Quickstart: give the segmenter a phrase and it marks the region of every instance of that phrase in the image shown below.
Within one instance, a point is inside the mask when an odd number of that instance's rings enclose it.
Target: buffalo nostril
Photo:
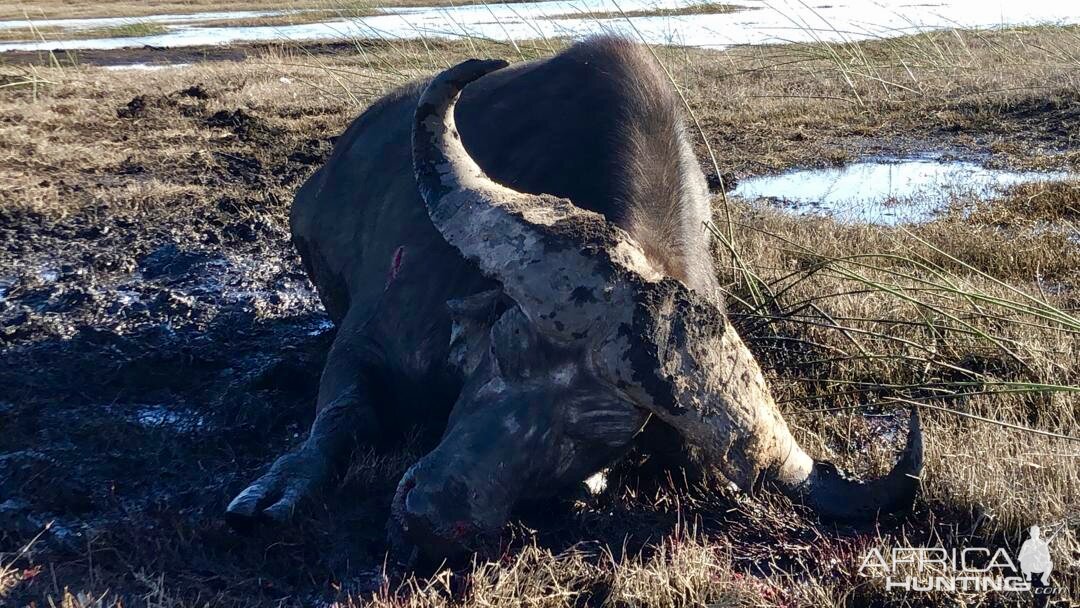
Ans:
[[[414,491],[414,488],[406,488],[404,498],[405,515],[412,517],[423,517],[427,515],[430,510],[430,502],[425,492],[419,491]]]
[[[421,488],[417,488],[415,481],[410,480],[401,486],[400,502],[402,521],[408,533],[417,541],[433,534],[435,526],[434,508],[431,493]]]

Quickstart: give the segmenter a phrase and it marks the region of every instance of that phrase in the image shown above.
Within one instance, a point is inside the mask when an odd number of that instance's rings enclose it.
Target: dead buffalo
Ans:
[[[227,517],[235,524],[287,519],[347,461],[352,449],[422,422],[444,431],[439,445],[404,474],[392,506],[394,523],[426,554],[443,557],[468,551],[503,527],[515,503],[560,492],[622,457],[644,426],[660,426],[698,453],[706,467],[747,491],[765,480],[827,517],[858,520],[911,506],[921,468],[922,445],[917,416],[912,415],[907,448],[891,474],[865,483],[848,480],[828,463],[816,462],[797,445],[770,394],[757,364],[725,316],[703,223],[711,218],[707,187],[688,140],[677,96],[648,50],[620,38],[604,37],[582,42],[552,58],[506,67],[504,62],[469,60],[426,82],[410,84],[372,105],[348,128],[328,162],[298,192],[291,217],[294,241],[338,331],[320,383],[317,414],[309,439],[231,501]]]

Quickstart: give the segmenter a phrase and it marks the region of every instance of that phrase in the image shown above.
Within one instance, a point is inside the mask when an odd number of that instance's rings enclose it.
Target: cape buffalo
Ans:
[[[706,467],[748,491],[765,479],[828,518],[858,519],[911,506],[921,469],[922,443],[917,414],[910,419],[907,449],[889,475],[865,483],[848,480],[828,463],[813,461],[793,439],[749,350],[726,319],[703,224],[711,218],[707,185],[688,141],[678,97],[649,50],[614,36],[584,41],[551,58],[506,67],[505,62],[472,60],[456,66],[429,81],[409,84],[372,105],[348,129],[325,166],[300,188],[291,214],[292,234],[307,270],[338,330],[319,387],[317,414],[308,440],[231,501],[227,515],[232,524],[288,520],[298,505],[324,485],[357,444],[370,444],[421,421],[444,432],[438,445],[402,477],[392,506],[393,522],[424,553],[437,557],[469,552],[502,527],[515,503],[552,494],[579,482],[621,457],[644,427],[661,427],[700,454]]]

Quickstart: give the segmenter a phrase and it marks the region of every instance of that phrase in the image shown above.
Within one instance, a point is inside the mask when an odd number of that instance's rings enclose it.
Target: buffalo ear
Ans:
[[[502,314],[509,306],[514,304],[513,300],[506,296],[501,287],[497,287],[461,298],[448,300],[446,304],[452,319],[473,320],[483,320],[492,321]]]
[[[463,376],[468,376],[475,372],[490,344],[489,339],[490,328],[514,303],[499,287],[462,298],[449,300],[446,304],[452,324],[450,340],[449,363]]]

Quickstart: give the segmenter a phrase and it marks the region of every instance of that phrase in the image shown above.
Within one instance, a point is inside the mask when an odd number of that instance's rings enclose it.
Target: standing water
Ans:
[[[731,194],[748,200],[769,199],[798,214],[825,215],[841,221],[891,225],[923,221],[931,218],[954,195],[967,195],[984,198],[997,194],[1007,187],[1023,183],[1066,179],[1070,174],[1063,172],[1017,172],[987,168],[971,162],[950,162],[925,158],[910,159],[885,159],[858,162],[838,168],[795,170],[776,175],[755,177],[741,181]]]
[[[388,8],[373,16],[329,19],[321,22],[278,26],[212,27],[196,25],[208,15],[160,16],[124,20],[128,23],[142,21],[158,23],[170,31],[151,36],[52,41],[32,40],[0,43],[0,51],[29,50],[111,49],[137,46],[176,47],[277,40],[298,41],[355,39],[450,38],[474,38],[500,40],[550,39],[556,37],[576,38],[602,32],[620,33],[652,43],[717,48],[740,44],[835,42],[893,37],[935,29],[985,27],[1053,22],[1062,24],[1080,22],[1080,12],[1072,1],[1040,0],[832,0],[813,2],[802,0],[723,0],[733,11],[710,14],[622,17],[620,13],[675,9],[697,4],[703,0],[556,0],[552,1],[460,6]],[[26,27],[26,20],[0,22],[0,28]]]

